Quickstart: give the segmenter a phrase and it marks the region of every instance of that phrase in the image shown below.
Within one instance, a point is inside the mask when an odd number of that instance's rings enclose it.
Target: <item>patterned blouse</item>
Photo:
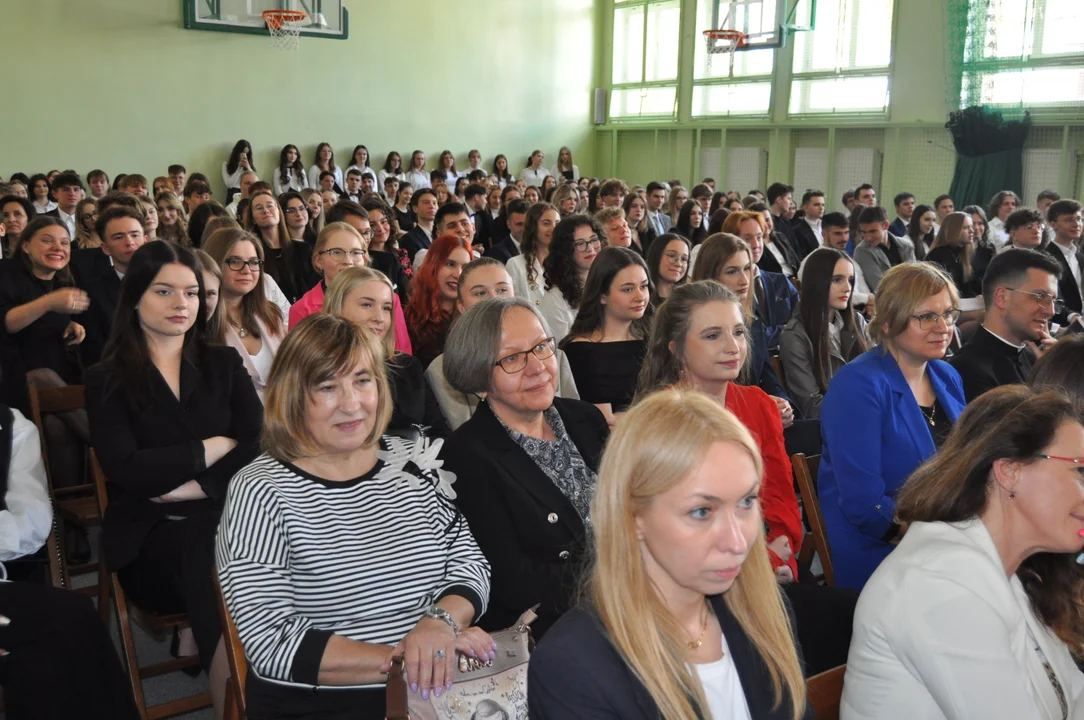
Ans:
[[[549,478],[576,509],[587,528],[591,527],[590,508],[597,482],[597,476],[587,465],[570,437],[556,408],[551,405],[544,413],[545,419],[557,439],[552,441],[532,437],[511,429],[497,416],[498,420],[507,433]]]

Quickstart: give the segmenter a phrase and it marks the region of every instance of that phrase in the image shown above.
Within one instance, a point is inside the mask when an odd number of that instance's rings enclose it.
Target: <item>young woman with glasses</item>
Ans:
[[[308,208],[300,193],[293,191],[289,191],[278,196],[278,201],[283,213],[288,232],[292,240],[302,241],[311,245],[315,243],[317,234],[310,226]]]
[[[602,248],[601,229],[593,217],[586,215],[575,215],[560,221],[554,231],[549,252],[543,264],[546,291],[539,305],[539,309],[551,329],[555,339],[558,343],[567,336],[575,319],[582,296],[585,282],[592,263]]]
[[[657,238],[648,248],[646,261],[654,291],[651,297],[651,305],[656,308],[669,297],[674,288],[684,283],[687,278],[691,252],[691,244],[688,239],[675,233],[665,233]]]
[[[328,287],[339,273],[349,267],[368,265],[367,241],[357,229],[344,222],[333,222],[325,227],[317,238],[313,255],[313,265],[321,280],[298,301],[290,307],[288,327],[292,329],[306,317],[320,310]]]

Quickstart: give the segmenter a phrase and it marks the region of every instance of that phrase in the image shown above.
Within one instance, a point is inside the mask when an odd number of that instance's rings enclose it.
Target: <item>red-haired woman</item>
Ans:
[[[452,234],[445,234],[433,242],[416,274],[412,284],[412,296],[407,313],[407,324],[415,355],[425,368],[438,356],[443,353],[443,347],[456,305],[459,279],[462,267],[472,259],[471,249],[467,242]]]

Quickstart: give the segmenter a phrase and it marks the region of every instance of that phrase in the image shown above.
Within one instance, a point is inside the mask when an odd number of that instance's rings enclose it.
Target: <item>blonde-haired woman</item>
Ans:
[[[154,196],[154,203],[158,208],[158,239],[168,241],[182,247],[187,247],[191,244],[188,239],[188,218],[181,203],[181,199],[171,192],[161,192]]]
[[[377,338],[383,348],[394,401],[394,410],[389,426],[389,433],[413,438],[422,433],[436,437],[446,437],[451,431],[436,398],[425,377],[425,370],[418,359],[409,353],[397,351],[398,336],[406,333],[405,322],[400,326],[394,314],[398,306],[392,283],[382,272],[366,267],[352,267],[341,270],[330,284],[323,298],[322,312],[348,318]]]
[[[572,155],[569,147],[563,145],[559,150],[557,162],[550,171],[550,175],[556,178],[560,178],[562,182],[568,182],[577,183],[580,178],[579,168],[573,162]]]
[[[97,203],[91,199],[82,200],[77,206],[74,244],[80,249],[89,249],[101,247],[102,242],[95,229],[95,224],[98,216]]]
[[[591,512],[595,554],[583,607],[572,610],[556,624],[531,657],[528,687],[531,718],[654,720],[691,720],[698,718],[776,720],[810,718],[800,660],[786,606],[768,558],[758,497],[762,474],[760,452],[748,430],[718,402],[698,393],[670,390],[653,394],[628,412],[610,438],[601,466]]]
[[[818,476],[820,503],[830,542],[835,579],[838,586],[860,591],[872,573],[902,538],[905,529],[896,522],[895,496],[910,474],[943,444],[966,402],[960,374],[943,359],[960,313],[958,292],[952,281],[938,266],[924,262],[907,262],[886,271],[878,287],[875,314],[867,329],[872,341],[881,344],[847,364],[834,375],[823,400],[820,414],[823,446]]]

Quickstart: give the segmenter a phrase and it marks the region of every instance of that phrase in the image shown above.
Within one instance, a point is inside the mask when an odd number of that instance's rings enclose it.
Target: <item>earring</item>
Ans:
[[[1016,495],[1015,491],[1013,489],[1009,494],[1009,499],[1015,499]]]

